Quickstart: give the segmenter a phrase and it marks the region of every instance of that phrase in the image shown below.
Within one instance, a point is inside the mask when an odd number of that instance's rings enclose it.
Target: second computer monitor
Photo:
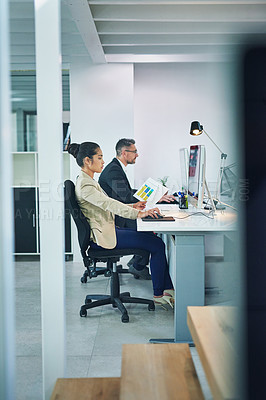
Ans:
[[[181,185],[181,189],[184,194],[187,194],[188,192],[188,181],[189,161],[189,153],[187,148],[181,148],[179,151],[180,161],[180,165]]]
[[[202,145],[194,145],[190,147],[189,161],[188,182],[188,199],[190,203],[194,206],[198,208],[202,208],[205,186],[205,170],[206,162],[205,147]]]

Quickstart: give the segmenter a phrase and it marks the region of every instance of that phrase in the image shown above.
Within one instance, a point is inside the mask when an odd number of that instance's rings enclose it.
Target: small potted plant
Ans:
[[[169,177],[169,176],[165,176],[162,178],[158,178],[158,180],[165,188],[166,186],[167,181]]]

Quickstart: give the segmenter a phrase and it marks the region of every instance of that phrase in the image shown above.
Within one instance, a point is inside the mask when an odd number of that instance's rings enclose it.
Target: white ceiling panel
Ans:
[[[151,21],[158,22],[162,20],[172,22],[187,21],[191,22],[198,21],[207,22],[212,21],[216,22],[223,21],[261,21],[266,11],[266,4],[255,4],[255,2],[248,4],[220,4],[213,2],[210,4],[204,4],[205,2],[199,5],[189,4],[147,5],[146,6],[145,1],[141,4],[135,5],[96,5],[89,2],[92,14],[95,21]]]
[[[266,0],[207,1],[196,0],[178,1],[146,1],[90,0],[88,1],[95,24],[107,61],[124,62],[134,61],[134,55],[136,60],[146,62],[150,60],[145,56],[152,56],[151,60],[155,59],[156,55],[160,56],[160,62],[172,60],[176,61],[184,54],[194,58],[198,55],[199,61],[208,60],[232,58],[237,52],[238,47],[251,40],[265,41],[266,27]]]
[[[72,57],[90,57],[93,63],[120,62],[180,62],[189,61],[194,62],[225,61],[234,57],[243,44],[253,41],[266,43],[266,0],[149,0],[61,0],[62,14],[61,18],[62,38],[62,54],[63,68],[68,69]],[[10,38],[11,70],[29,71],[29,80],[34,75],[30,71],[35,69],[34,0],[10,0]],[[28,97],[32,99],[30,92],[32,86],[28,85]],[[21,80],[21,76],[17,77],[16,82],[17,86]],[[65,84],[64,94],[68,92]]]
[[[265,41],[266,27],[266,0],[174,0],[170,1],[158,0],[149,1],[141,0],[62,0],[62,54],[64,68],[72,55],[89,56],[96,63],[111,62],[110,54],[119,56],[118,61],[127,63],[129,54],[134,62],[132,56],[145,55],[160,56],[161,61],[164,54],[167,61],[168,55],[190,54],[192,56],[198,55],[201,60],[205,54],[206,60],[218,54],[226,56],[232,55],[232,47],[244,43],[247,39]],[[21,56],[21,67],[34,63],[35,56],[34,45],[35,41],[34,32],[34,5],[33,0],[10,0],[10,26],[11,58],[15,68],[18,64]]]
[[[164,21],[156,22],[144,21],[146,22],[138,21],[126,21],[128,22],[120,21],[115,21],[95,22],[98,34],[114,34],[123,35],[135,33],[139,35],[146,34],[162,35],[167,34],[196,34],[214,33],[218,34],[227,33],[225,34],[234,33],[256,33],[265,32],[266,28],[265,20],[261,22],[250,21],[248,24],[240,21],[228,22],[230,21],[214,22],[209,21],[206,25],[206,22],[195,21],[193,22],[183,21],[177,22],[168,22]]]

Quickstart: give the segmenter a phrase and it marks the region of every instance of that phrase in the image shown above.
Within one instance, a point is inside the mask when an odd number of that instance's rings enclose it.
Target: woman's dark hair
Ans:
[[[80,144],[74,143],[73,143],[68,146],[68,153],[70,153],[76,160],[77,164],[81,167],[85,166],[84,165],[83,161],[85,157],[92,159],[95,154],[97,153],[97,149],[100,147],[97,143],[91,142],[84,142]]]

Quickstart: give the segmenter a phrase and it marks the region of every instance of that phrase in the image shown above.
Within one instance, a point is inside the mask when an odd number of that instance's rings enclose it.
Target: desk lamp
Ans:
[[[220,202],[220,198],[221,184],[225,167],[225,161],[227,157],[227,153],[226,155],[216,144],[203,128],[203,124],[202,126],[198,121],[194,121],[191,123],[190,134],[190,135],[195,136],[201,135],[204,132],[211,141],[219,151],[221,154],[221,159],[219,171],[216,188],[216,199]],[[217,208],[217,204],[216,206],[217,209],[222,209],[226,208],[220,205]]]

